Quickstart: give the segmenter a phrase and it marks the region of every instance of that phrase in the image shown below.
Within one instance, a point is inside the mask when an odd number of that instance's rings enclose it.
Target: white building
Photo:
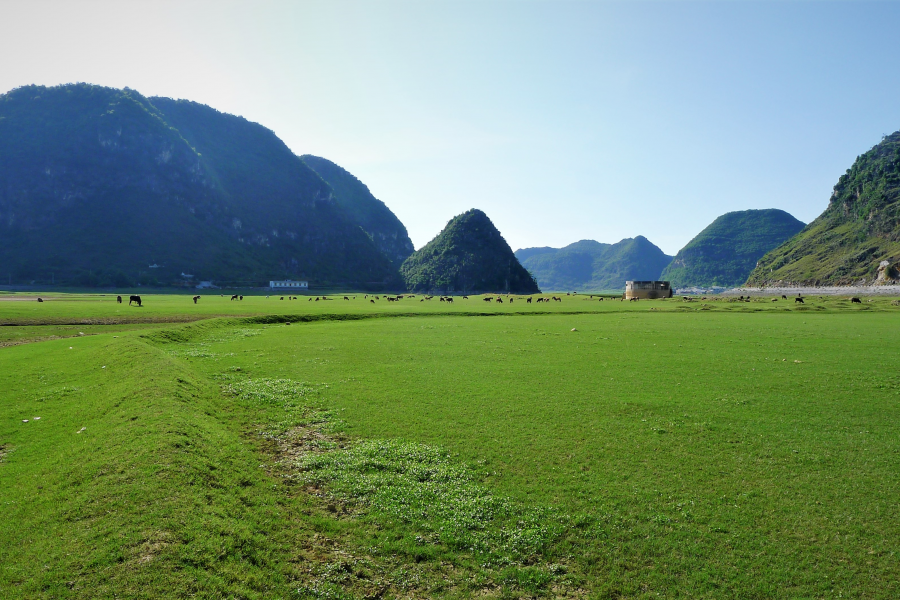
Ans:
[[[308,289],[308,281],[303,281],[284,280],[280,281],[270,281],[270,288],[283,288],[304,289]]]

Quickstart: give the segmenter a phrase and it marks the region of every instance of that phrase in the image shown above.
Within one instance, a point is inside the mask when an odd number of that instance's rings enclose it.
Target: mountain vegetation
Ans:
[[[804,224],[786,212],[778,209],[732,211],[717,218],[680,250],[663,272],[660,278],[670,281],[673,287],[734,287],[742,284],[754,268],[758,260],[767,252],[775,248],[803,229]]]
[[[805,285],[841,285],[897,280],[897,264],[900,259],[900,130],[888,136],[866,153],[858,157],[850,169],[840,177],[825,211],[802,231],[763,257],[748,278],[748,285],[794,284]]]
[[[384,254],[398,267],[413,253],[414,247],[405,226],[384,203],[373,196],[368,187],[350,173],[329,160],[311,155],[300,156],[305,164],[315,171],[333,190],[335,203],[345,211],[353,221],[362,227],[380,250]]]
[[[536,282],[520,263],[503,237],[484,212],[473,208],[451,220],[441,233],[422,248],[411,255],[401,266],[400,271],[409,290],[421,292],[506,292],[520,294],[540,293]]]
[[[14,282],[67,283],[84,285],[189,284],[202,279],[230,285],[261,285],[270,279],[307,278],[317,285],[398,285],[397,271],[358,224],[336,203],[332,189],[271,131],[262,126],[194,102],[145,97],[134,91],[79,84],[54,87],[26,86],[0,96],[0,260],[4,277]]]
[[[534,276],[541,288],[546,290],[599,291],[624,290],[626,280],[656,280],[672,258],[644,237],[638,236],[634,238],[626,238],[615,244],[602,243],[592,240],[583,240],[559,249],[551,248],[528,248],[515,251],[522,263]]]

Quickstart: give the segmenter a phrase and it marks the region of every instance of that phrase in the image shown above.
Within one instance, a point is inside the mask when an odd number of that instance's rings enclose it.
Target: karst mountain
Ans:
[[[745,281],[761,257],[803,229],[805,224],[784,211],[775,209],[729,212],[717,218],[680,250],[661,275],[661,279],[670,281],[674,288],[693,287],[737,287]]]
[[[451,220],[440,234],[406,260],[400,270],[408,289],[412,291],[429,292],[451,292],[474,293],[479,292],[529,294],[540,292],[537,284],[525,268],[521,265],[504,238],[484,212],[472,209]]]

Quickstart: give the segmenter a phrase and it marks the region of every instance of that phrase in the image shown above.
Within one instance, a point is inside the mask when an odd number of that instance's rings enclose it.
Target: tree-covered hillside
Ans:
[[[661,275],[661,279],[670,281],[674,287],[735,287],[743,283],[762,256],[803,229],[804,224],[786,212],[778,209],[732,211],[716,219],[681,249]]]
[[[407,258],[413,253],[414,247],[403,224],[385,204],[373,196],[367,186],[350,173],[336,164],[326,159],[310,155],[304,155],[300,158],[327,183],[334,192],[334,201],[357,223],[364,229],[379,249],[384,254],[398,267]]]
[[[534,276],[543,290],[602,291],[624,290],[626,280],[656,280],[672,257],[667,255],[643,236],[627,238],[615,244],[607,244],[589,240],[582,240],[560,249],[528,248],[516,252],[522,263]]]
[[[539,293],[538,286],[527,271],[522,267],[505,240],[484,212],[472,209],[451,220],[439,235],[407,259],[400,269],[409,290],[427,292],[506,292],[522,294]]]
[[[850,169],[840,177],[825,211],[802,231],[763,257],[748,278],[748,285],[766,285],[784,283],[808,285],[839,285],[874,282],[878,278],[880,262],[888,261],[888,268],[880,270],[884,280],[898,277],[897,264],[900,260],[900,130],[888,136],[866,153],[858,157]]]
[[[0,264],[12,282],[64,283],[125,286],[139,282],[169,284],[205,279],[227,284],[257,285],[278,278],[308,278],[315,284],[362,285],[397,281],[396,271],[363,231],[332,201],[332,190],[269,130],[259,125],[193,102],[144,97],[134,91],[80,84],[52,87],[27,86],[0,96]]]

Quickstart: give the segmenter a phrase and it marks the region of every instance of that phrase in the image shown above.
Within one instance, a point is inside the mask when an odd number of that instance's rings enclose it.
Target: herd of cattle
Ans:
[[[384,299],[390,302],[396,302],[408,298],[415,298],[416,294],[390,295],[372,295],[366,294],[363,298],[374,304],[376,300]],[[535,303],[562,302],[562,297],[553,296],[549,297],[540,297],[535,299]],[[486,302],[504,303],[504,295],[489,295],[481,299]],[[128,304],[142,307],[142,300],[140,295],[130,295]],[[727,301],[738,302],[751,302],[751,297],[742,295],[737,298],[729,297]],[[710,298],[704,297],[683,296],[682,301],[689,302],[700,300],[705,301]],[[308,301],[330,301],[335,299],[325,296],[308,297]],[[454,296],[440,295],[439,302],[454,303]],[[229,298],[233,301],[244,301],[244,295],[234,294]],[[794,304],[804,304],[804,299],[800,293],[794,298]],[[624,297],[616,298],[599,296],[599,301],[619,299],[621,301],[626,301]],[[856,297],[850,297],[850,302],[854,304],[862,304],[861,298]],[[532,304],[533,298],[529,297],[518,297],[519,301],[524,300],[527,304]],[[512,304],[517,297],[507,294],[505,301]],[[435,296],[426,295],[418,300],[423,302],[432,300]],[[196,295],[191,298],[196,305],[202,296]],[[117,296],[116,300],[119,304],[123,303],[123,296]],[[457,297],[457,299],[468,300],[470,296],[465,295]],[[298,296],[287,296],[288,300],[298,300]],[[350,296],[343,296],[343,300],[347,301],[352,300]],[[638,301],[640,298],[628,298],[627,301]],[[781,295],[782,300],[788,300],[787,295]],[[38,297],[37,302],[44,302],[43,298]],[[772,298],[771,302],[777,302],[779,298]],[[593,300],[595,295],[589,295],[588,299]],[[284,300],[285,296],[280,296],[278,300]],[[354,300],[358,297],[354,295],[352,299]],[[267,294],[266,299],[271,298]],[[219,295],[224,298],[224,294]]]

